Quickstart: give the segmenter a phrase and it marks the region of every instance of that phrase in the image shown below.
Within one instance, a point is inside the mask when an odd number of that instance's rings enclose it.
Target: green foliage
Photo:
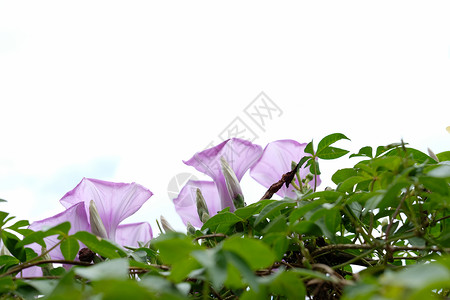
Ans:
[[[303,185],[296,199],[261,200],[232,212],[226,209],[208,219],[199,230],[188,233],[168,232],[153,239],[148,247],[127,249],[87,232],[78,232],[69,236],[70,223],[65,223],[37,232],[27,229],[28,221],[13,222],[8,213],[0,212],[0,229],[3,248],[0,257],[0,299],[34,299],[42,296],[46,299],[303,299],[441,299],[450,296],[450,178],[449,151],[436,154],[438,161],[417,150],[400,143],[375,148],[367,145],[349,157],[356,162],[337,171],[331,177],[335,187],[319,191],[316,186]],[[320,174],[319,165],[324,160],[337,159],[350,152],[333,146],[336,142],[349,139],[344,134],[331,134],[320,141],[315,149],[312,141],[307,146],[305,152],[309,154],[299,161],[298,166],[307,166],[314,177]],[[65,261],[48,260],[45,239],[57,238]],[[44,275],[38,278],[21,278],[20,272],[30,267],[42,269]],[[77,255],[85,246],[95,253],[92,261],[79,262]],[[35,242],[45,251],[37,253],[30,248]],[[69,270],[55,264],[75,265]]]

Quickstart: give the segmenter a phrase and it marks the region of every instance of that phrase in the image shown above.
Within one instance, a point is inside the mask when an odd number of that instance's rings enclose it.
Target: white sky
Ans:
[[[263,146],[273,140],[290,138],[304,143],[338,131],[346,134],[353,141],[339,143],[344,148],[355,151],[366,145],[376,146],[404,140],[424,152],[429,147],[437,153],[450,149],[450,134],[445,130],[450,124],[450,1],[438,1],[195,1],[0,1],[0,197],[10,201],[1,208],[23,219],[35,220],[50,216],[63,210],[58,200],[84,177],[124,182],[137,182],[149,188],[155,194],[130,221],[148,220],[157,232],[155,219],[163,213],[176,229],[183,227],[167,194],[168,182],[177,174],[189,171],[199,178],[204,177],[182,163],[211,142],[220,143],[219,134],[238,116],[259,136],[254,142]],[[283,112],[281,116],[272,116],[262,131],[243,111],[263,90]],[[258,199],[265,190],[245,175],[242,185],[248,203]],[[321,167],[326,185],[335,169],[350,166],[355,162],[344,157],[336,163],[324,162]]]

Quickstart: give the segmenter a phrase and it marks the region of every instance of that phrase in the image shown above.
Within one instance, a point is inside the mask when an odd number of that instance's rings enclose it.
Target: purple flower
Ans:
[[[281,179],[282,175],[292,170],[292,162],[298,163],[302,157],[310,154],[305,153],[304,150],[307,144],[305,143],[301,144],[293,140],[279,140],[270,143],[266,146],[261,157],[257,163],[253,165],[250,171],[250,176],[265,187],[269,188],[272,184],[277,182]],[[293,185],[289,185],[288,189],[284,184],[277,194],[282,197],[297,198]],[[309,167],[305,169],[304,166],[299,170],[300,178],[303,179],[309,174]],[[321,183],[319,176],[317,176],[317,185]],[[314,186],[314,179],[307,184]],[[296,184],[299,184],[297,180]]]
[[[201,172],[211,177],[215,183],[220,196],[221,208],[230,207],[230,211],[234,211],[233,199],[228,190],[225,178],[222,169],[221,158],[225,159],[234,172],[238,181],[240,181],[248,169],[255,163],[262,153],[262,148],[258,145],[253,144],[248,141],[236,138],[231,138],[214,147],[195,154],[192,158],[184,162],[186,164],[192,166]]]
[[[174,199],[175,208],[185,224],[188,222],[197,227],[201,227],[202,223],[198,215],[196,205],[196,189],[200,189],[204,197],[208,207],[209,215],[213,216],[219,211],[229,206],[231,211],[235,211],[235,206],[233,202],[237,195],[243,196],[240,189],[239,182],[247,171],[258,159],[262,152],[262,148],[248,141],[236,138],[232,138],[223,142],[216,146],[195,154],[192,158],[183,163],[193,167],[212,178],[213,182],[205,181],[189,181],[183,188],[177,198]]]
[[[68,234],[73,234],[79,231],[89,231],[94,233],[92,223],[94,219],[102,225],[107,238],[123,246],[138,247],[138,242],[147,243],[152,237],[152,230],[149,223],[138,223],[119,225],[123,220],[136,212],[152,195],[151,191],[138,184],[115,183],[93,179],[84,178],[72,191],[67,193],[60,201],[66,208],[65,211],[49,218],[31,223],[29,228],[35,231],[41,230],[47,227],[52,227],[67,221],[71,222],[71,228]],[[42,275],[40,268],[30,268],[23,271],[23,276]],[[59,241],[56,236],[51,236],[44,239],[48,250]],[[52,259],[63,259],[63,256],[58,246],[49,253]],[[37,254],[41,253],[41,247],[37,244],[29,245]],[[92,207],[91,200],[97,209],[98,215],[91,215]]]
[[[134,183],[129,184],[125,183],[116,183],[93,179],[84,178],[73,190],[68,192],[60,201],[63,206],[68,208],[79,202],[83,202],[88,220],[90,220],[90,201],[93,200],[97,208],[100,217],[106,230],[107,238],[114,241],[118,238],[116,231],[120,228],[119,224],[125,219],[133,214],[153,195],[151,191],[138,184]],[[142,229],[142,225],[136,225],[137,227]],[[149,239],[142,242],[147,242]]]
[[[208,208],[209,216],[212,216],[222,209],[220,198],[217,188],[214,182],[210,181],[199,181],[189,180],[182,189],[177,197],[173,201],[177,212],[186,226],[189,221],[194,227],[202,227],[203,224],[198,215],[196,201],[197,193],[197,189],[200,189]]]

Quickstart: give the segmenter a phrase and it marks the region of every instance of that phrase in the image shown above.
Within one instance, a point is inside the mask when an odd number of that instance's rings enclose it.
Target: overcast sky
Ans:
[[[346,134],[352,141],[340,142],[339,146],[354,151],[365,145],[376,146],[404,140],[425,153],[428,147],[437,153],[450,149],[450,134],[445,130],[450,124],[450,3],[446,1],[103,1],[0,1],[0,197],[9,201],[1,208],[23,219],[37,220],[62,211],[59,199],[84,177],[123,182],[139,182],[155,194],[130,221],[148,220],[155,228],[155,219],[162,214],[177,228],[184,228],[168,196],[168,184],[175,175],[186,172],[204,178],[182,162],[209,145],[220,143],[230,128],[244,128],[262,148],[270,141],[290,138],[304,143],[338,131]],[[324,184],[331,184],[329,179],[336,168],[352,166],[354,162],[346,157],[335,162],[323,162],[322,169]],[[248,202],[258,199],[265,190],[246,175],[241,183]],[[248,113],[263,99],[273,108],[263,121]]]

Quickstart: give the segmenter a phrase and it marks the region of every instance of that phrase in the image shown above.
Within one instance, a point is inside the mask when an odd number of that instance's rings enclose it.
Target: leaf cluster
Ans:
[[[201,228],[184,233],[169,231],[152,240],[150,244],[137,248],[125,248],[87,232],[78,232],[69,236],[70,223],[66,223],[37,232],[26,229],[28,221],[12,222],[13,218],[6,213],[0,212],[1,239],[4,246],[0,258],[0,299],[34,299],[42,296],[47,299],[305,299],[441,299],[450,295],[450,215],[450,151],[431,156],[406,146],[404,142],[376,148],[364,147],[349,157],[359,159],[352,167],[339,169],[332,177],[335,187],[322,190],[305,185],[294,199],[287,198],[279,200],[264,199],[231,212],[227,208],[208,219]],[[350,152],[331,145],[340,140],[349,140],[344,134],[332,134],[322,139],[315,150],[312,141],[305,149],[308,154],[295,165],[293,171],[307,165],[313,177],[320,174],[319,164],[322,160],[337,159]],[[55,237],[65,260],[59,261],[49,260],[44,238]],[[42,268],[44,275],[38,278],[21,278],[21,271],[33,267]],[[90,250],[91,257],[81,260],[80,250]],[[33,243],[44,248],[43,253],[37,253],[30,248]]]

